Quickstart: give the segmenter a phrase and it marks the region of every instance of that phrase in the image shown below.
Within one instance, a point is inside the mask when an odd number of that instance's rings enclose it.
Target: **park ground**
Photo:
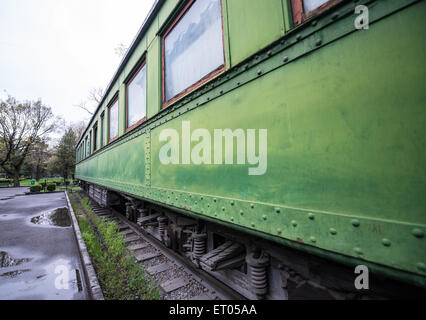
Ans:
[[[88,298],[87,290],[82,266],[80,260],[79,253],[68,211],[66,197],[63,192],[30,195],[26,194],[29,188],[23,187],[21,188],[0,188],[0,299],[6,299],[67,300],[83,300]]]

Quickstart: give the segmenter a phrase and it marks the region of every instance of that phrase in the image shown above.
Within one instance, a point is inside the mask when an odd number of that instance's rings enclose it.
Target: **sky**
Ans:
[[[106,88],[123,58],[116,54],[115,50],[121,43],[130,46],[155,0],[0,0],[0,98],[6,98],[8,93],[20,101],[41,99],[43,103],[51,107],[54,114],[63,117],[69,124],[90,119],[89,113],[75,106],[87,99],[90,89],[99,87]]]

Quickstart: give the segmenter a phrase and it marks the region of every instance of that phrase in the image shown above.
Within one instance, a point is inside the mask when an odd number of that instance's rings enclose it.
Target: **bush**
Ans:
[[[55,182],[56,186],[61,186],[62,184],[62,182],[58,181]]]
[[[47,183],[46,182],[43,182],[39,183],[41,186],[44,191],[46,188]]]
[[[56,184],[54,183],[48,183],[47,186],[47,190],[50,191],[54,191],[56,188]]]
[[[30,187],[30,192],[40,192],[42,189],[42,185],[40,184],[35,184],[31,186]]]
[[[13,179],[0,179],[0,183],[7,183],[5,182],[12,183],[13,181]]]

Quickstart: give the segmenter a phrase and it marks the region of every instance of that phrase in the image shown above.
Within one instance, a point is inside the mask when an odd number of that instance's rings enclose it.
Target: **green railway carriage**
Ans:
[[[77,146],[76,178],[80,180],[94,199],[105,205],[125,205],[127,216],[165,243],[248,298],[291,298],[291,283],[301,279],[317,280],[312,289],[336,297],[346,297],[343,293],[370,294],[354,287],[354,266],[365,265],[389,293],[400,285],[424,292],[426,285],[426,250],[424,234],[426,230],[426,110],[426,44],[424,40],[426,5],[424,1],[396,0],[372,1],[262,0],[157,0],[113,78],[103,99]],[[380,296],[381,288],[370,288]]]

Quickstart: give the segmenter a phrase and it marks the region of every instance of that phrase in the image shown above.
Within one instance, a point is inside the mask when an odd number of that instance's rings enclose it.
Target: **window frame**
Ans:
[[[119,131],[117,127],[117,134],[115,137],[111,138],[110,135],[111,117],[111,107],[117,102],[118,113],[117,126],[119,123],[119,106],[118,101],[119,99],[118,94],[116,94],[109,104],[107,108],[108,108],[108,143],[110,143],[116,140],[119,136]]]
[[[213,78],[222,73],[226,70],[226,60],[225,37],[224,21],[223,8],[223,0],[219,0],[221,7],[222,40],[223,48],[223,65],[220,66],[206,75],[195,83],[167,101],[165,95],[165,39],[169,33],[173,30],[176,25],[190,9],[196,0],[189,0],[181,10],[177,16],[166,30],[161,37],[161,42],[162,66],[161,64],[162,72],[162,109],[166,108],[184,96],[185,96],[204,84]]]
[[[304,0],[291,0],[292,14],[293,21],[293,25],[296,26],[301,24],[307,20],[341,1],[342,0],[330,0],[323,4],[317,8],[307,13],[304,12],[303,1]]]
[[[92,142],[93,138],[93,131],[92,128],[89,132],[89,156],[93,154],[92,150],[93,146]]]
[[[147,111],[148,107],[147,98],[147,68],[145,71],[145,77],[146,81],[145,90],[145,96],[146,100],[145,109],[145,116],[137,122],[129,127],[128,118],[128,114],[129,114],[128,110],[129,104],[128,106],[129,101],[128,96],[128,87],[135,78],[143,68],[146,64],[146,60],[145,58],[131,74],[131,77],[125,82],[126,94],[125,121],[126,133],[132,130],[140,125],[147,120]]]
[[[98,122],[96,121],[93,127],[93,153],[95,153],[98,149],[97,141],[98,131]]]
[[[100,126],[100,132],[101,130],[100,139],[100,149],[104,147],[104,131],[105,127],[104,123],[105,119],[105,111],[103,111],[100,116],[101,125]]]

